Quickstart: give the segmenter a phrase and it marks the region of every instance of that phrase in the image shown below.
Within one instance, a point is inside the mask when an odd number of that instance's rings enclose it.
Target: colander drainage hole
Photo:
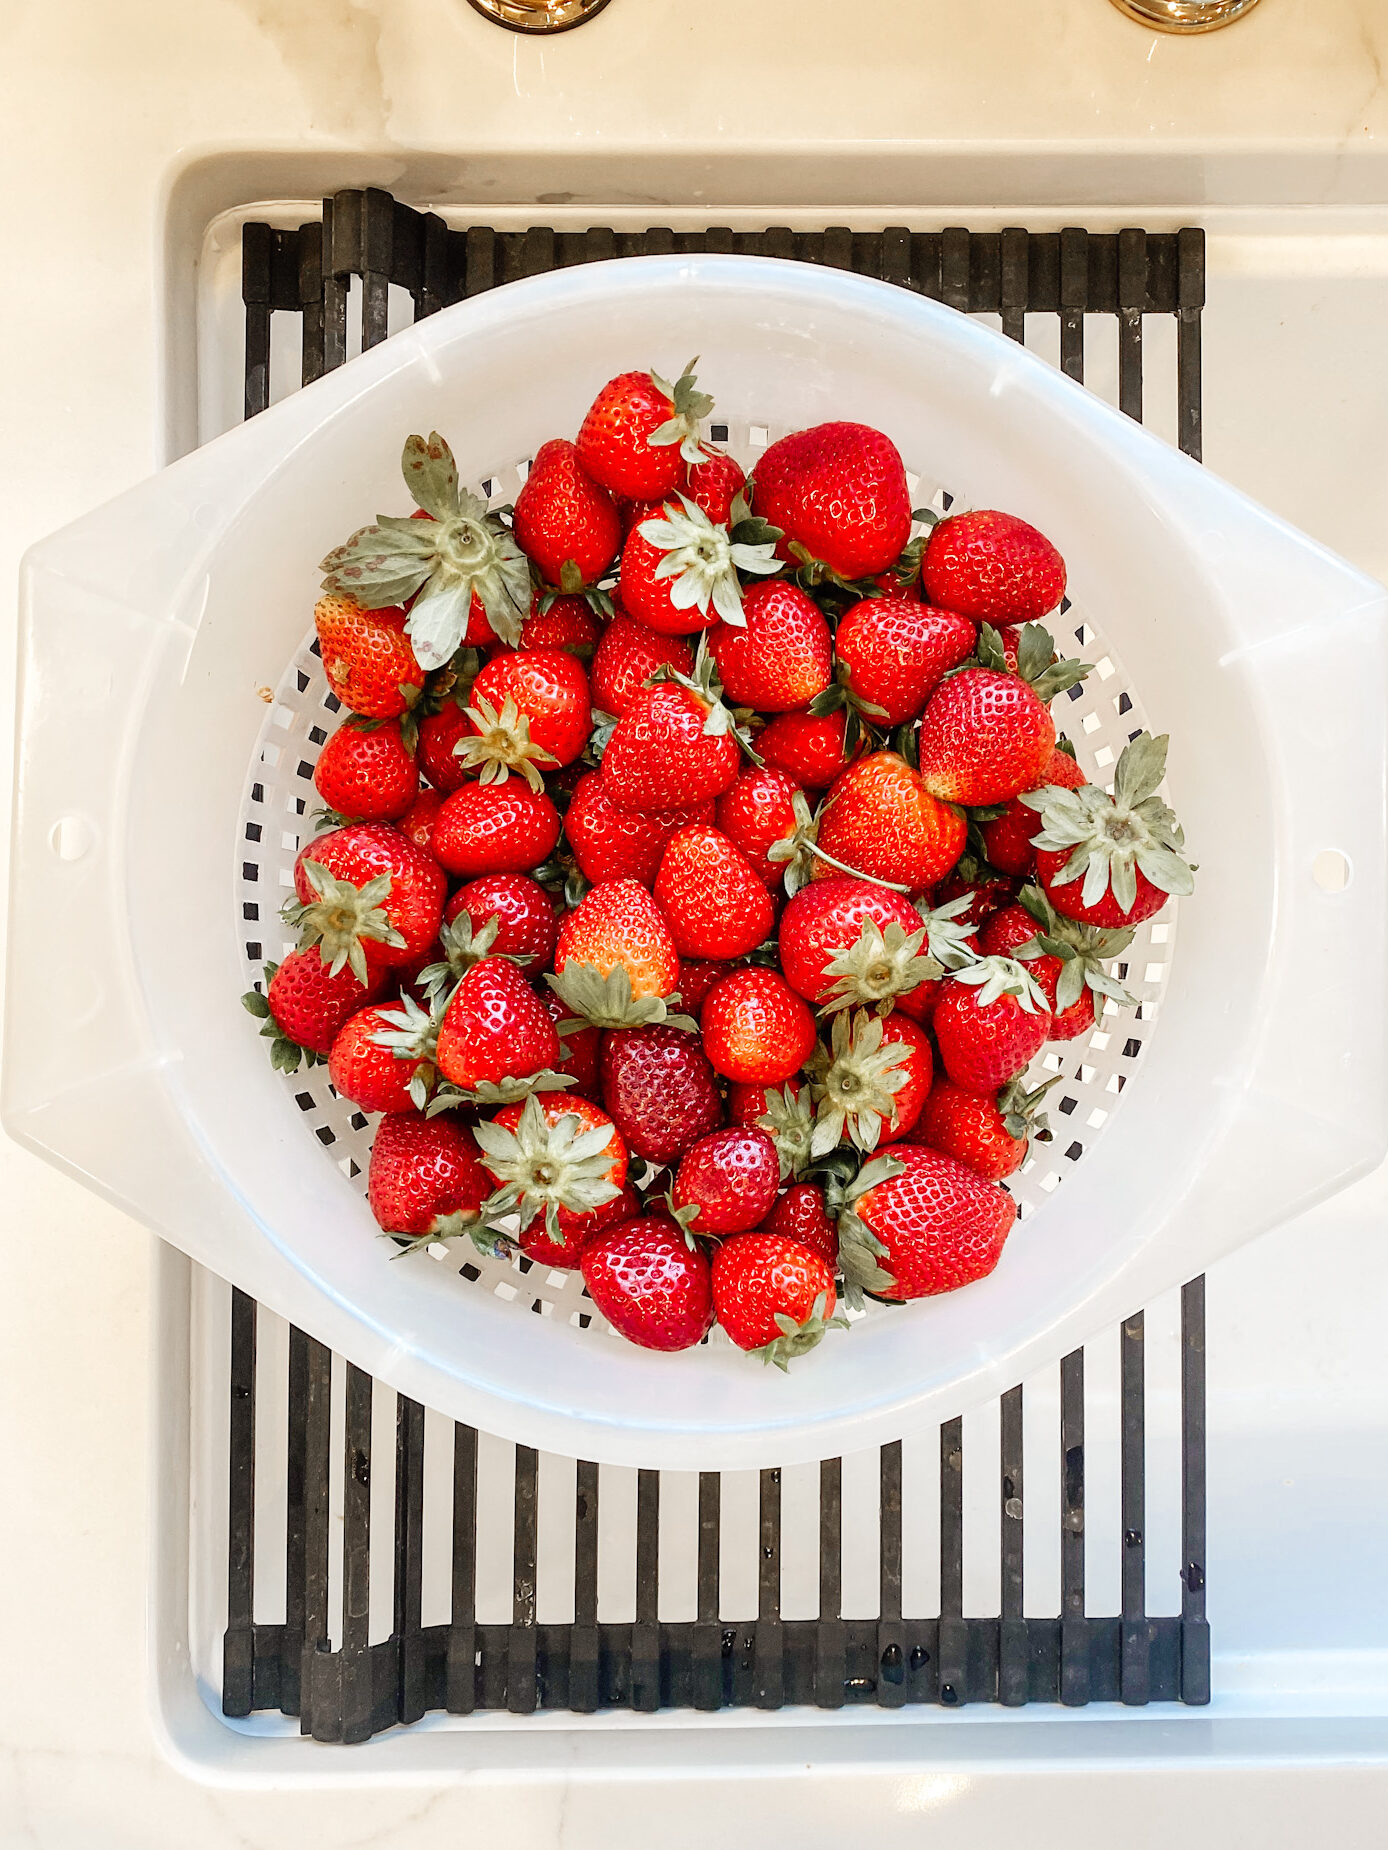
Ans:
[[[51,828],[49,835],[49,845],[58,858],[66,862],[74,862],[84,857],[92,846],[94,835],[91,825],[78,815],[68,815],[58,819]]]
[[[1349,860],[1342,852],[1335,850],[1324,850],[1317,854],[1312,864],[1312,877],[1319,888],[1330,893],[1342,892],[1350,883],[1351,871]]]

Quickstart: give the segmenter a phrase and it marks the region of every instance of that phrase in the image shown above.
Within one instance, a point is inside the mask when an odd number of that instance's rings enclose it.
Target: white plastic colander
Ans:
[[[955,312],[861,277],[758,258],[633,259],[528,279],[429,318],[34,549],[25,564],[24,681],[4,1107],[10,1131],[386,1382],[447,1414],[549,1450],[632,1465],[725,1468],[794,1462],[884,1440],[990,1395],[1375,1163],[1386,1140],[1383,970],[1384,592],[1018,348]],[[399,506],[398,449],[410,430],[443,430],[466,478],[507,502],[540,441],[576,427],[597,385],[617,371],[693,351],[745,464],[780,430],[846,416],[885,428],[920,475],[917,500],[1003,507],[1035,521],[1067,556],[1073,602],[1053,623],[1060,645],[1097,668],[1055,711],[1092,781],[1104,783],[1127,737],[1141,727],[1172,732],[1170,795],[1201,871],[1175,953],[1175,907],[1141,928],[1125,961],[1141,1011],[1107,1012],[1090,1038],[1047,1050],[1054,1136],[1013,1183],[1023,1211],[996,1274],[965,1292],[867,1316],[783,1377],[714,1342],[692,1355],[654,1356],[612,1338],[571,1274],[479,1258],[469,1248],[392,1263],[362,1198],[370,1125],[331,1093],[324,1068],[276,1076],[237,997],[287,942],[278,914],[315,802],[311,767],[334,717],[306,632],[319,558],[362,518]]]

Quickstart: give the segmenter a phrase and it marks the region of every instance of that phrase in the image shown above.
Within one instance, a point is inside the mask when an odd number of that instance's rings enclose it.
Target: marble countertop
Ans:
[[[291,176],[304,191],[408,175],[412,196],[449,201],[785,202],[1089,205],[1387,201],[1388,10],[1380,0],[1270,0],[1229,33],[1185,41],[1150,36],[1098,0],[881,0],[870,9],[823,0],[615,0],[591,26],[545,43],[506,35],[454,0],[11,0],[0,20],[0,89],[11,157],[1,209],[10,261],[2,298],[7,365],[0,472],[0,660],[13,660],[14,568],[27,543],[160,465],[171,447],[164,336],[188,337],[164,296],[167,205],[201,173],[233,188],[257,174]],[[792,1830],[806,1846],[861,1842],[866,1822],[883,1850],[960,1833],[987,1845],[1024,1831],[1032,1844],[1292,1845],[1334,1836],[1366,1842],[1383,1809],[1384,1784],[1371,1769],[1086,1773],[1078,1832],[1076,1786],[1059,1765],[990,1775],[901,1769],[776,1781],[453,1785],[332,1788],[261,1792],[201,1785],[165,1757],[149,1715],[145,1607],[153,1489],[162,1465],[151,1444],[152,1250],[148,1236],[71,1182],[0,1140],[0,1431],[6,1468],[0,1604],[0,1850],[224,1850],[295,1843],[428,1850],[470,1833],[533,1850],[632,1844],[657,1831],[668,1847]]]

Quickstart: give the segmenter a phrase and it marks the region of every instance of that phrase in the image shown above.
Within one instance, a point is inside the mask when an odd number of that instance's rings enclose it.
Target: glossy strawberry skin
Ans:
[[[601,1087],[599,1068],[601,1030],[589,1025],[569,1026],[563,1033],[561,1043],[561,1057],[552,1069],[558,1073],[572,1075],[577,1084],[568,1090],[596,1101],[600,1099]],[[570,1009],[553,990],[545,986],[537,992],[542,1006],[558,1031],[560,1023],[573,1020]]]
[[[763,1224],[766,1232],[797,1241],[824,1260],[831,1269],[837,1269],[838,1253],[838,1232],[836,1223],[827,1213],[823,1191],[809,1183],[793,1183],[778,1196]]]
[[[399,1058],[388,1048],[375,1043],[374,1035],[388,1031],[397,1024],[386,1019],[390,1007],[370,1006],[357,1012],[345,1023],[333,1041],[329,1061],[329,1077],[338,1094],[368,1113],[398,1113],[412,1109],[409,1085],[419,1064],[417,1060]]]
[[[746,954],[767,938],[774,923],[774,903],[757,871],[728,838],[710,826],[695,823],[678,831],[667,844],[654,887],[654,899],[665,917],[681,957],[730,960]]]
[[[476,929],[496,917],[500,928],[490,950],[494,955],[525,956],[532,961],[525,967],[530,976],[547,968],[553,956],[559,928],[549,894],[536,881],[524,875],[501,873],[484,875],[464,885],[445,903],[444,922],[451,923],[464,911]]]
[[[999,803],[1037,787],[1056,747],[1055,726],[1047,708],[1026,683],[1014,675],[984,668],[965,669],[945,681],[931,698],[922,717],[918,745],[921,778],[926,788],[939,798],[968,806]]]
[[[419,772],[414,758],[404,745],[399,720],[389,720],[367,731],[347,722],[336,730],[324,744],[314,771],[314,785],[327,807],[344,816],[361,820],[395,820],[409,808],[419,790]]]
[[[1000,1182],[1020,1168],[1026,1156],[1028,1139],[1011,1135],[993,1098],[988,1095],[964,1090],[943,1077],[937,1079],[915,1125],[914,1140],[959,1162],[989,1181]]]
[[[980,1005],[978,988],[951,980],[947,981],[933,1012],[932,1023],[942,1062],[950,1079],[965,1090],[991,1094],[1027,1067],[1049,1037],[1051,1018],[1044,1006],[1029,1012],[1014,995],[1006,994],[985,1005]]]
[[[712,802],[685,809],[641,811],[617,808],[610,800],[599,772],[586,773],[577,784],[564,818],[564,831],[580,871],[594,884],[616,879],[635,879],[648,888],[654,885],[666,844],[675,833],[692,822],[712,821]]]
[[[579,429],[576,449],[580,462],[591,477],[613,493],[639,500],[657,498],[677,488],[686,469],[679,444],[651,445],[649,438],[676,414],[672,399],[655,385],[650,373],[628,372],[609,381],[598,394]]]
[[[483,1082],[498,1083],[505,1077],[521,1078],[553,1067],[560,1057],[558,1036],[547,1012],[513,962],[503,957],[487,957],[472,966],[461,979],[447,1007],[438,1032],[437,1063],[440,1072],[455,1085],[469,1089]]]
[[[640,1199],[630,1185],[624,1185],[619,1196],[589,1214],[579,1215],[561,1213],[558,1217],[559,1240],[552,1239],[547,1230],[543,1215],[515,1237],[522,1253],[539,1265],[552,1269],[576,1269],[580,1266],[583,1252],[601,1234],[640,1217],[643,1211]]]
[[[745,628],[721,624],[710,633],[709,645],[728,700],[767,714],[803,709],[831,684],[834,647],[826,619],[811,598],[788,578],[751,584],[742,594]]]
[[[888,1249],[881,1264],[896,1280],[881,1296],[904,1301],[954,1291],[994,1271],[1016,1214],[1016,1205],[1005,1192],[950,1157],[920,1145],[895,1144],[891,1154],[907,1165],[905,1172],[867,1191],[855,1202],[855,1210]]]
[[[934,528],[923,559],[922,580],[928,600],[992,625],[1019,624],[1040,619],[1057,607],[1067,587],[1064,561],[1051,543],[1033,527],[1014,516],[986,509],[946,518]]]
[[[1003,815],[982,825],[982,835],[989,862],[1000,871],[1013,876],[1024,877],[1035,871],[1036,853],[1031,840],[1042,828],[1040,816],[1014,796],[1007,804]],[[1056,747],[1041,775],[1039,787],[1060,785],[1066,788],[1080,788],[1086,780],[1076,761]]]
[[[760,1120],[767,1111],[767,1090],[789,1090],[792,1096],[798,1096],[802,1089],[802,1080],[791,1076],[780,1085],[772,1087],[749,1083],[733,1082],[727,1087],[727,1115],[730,1123],[760,1126]]]
[[[815,1048],[816,1038],[815,1020],[807,1006],[777,971],[752,967],[729,972],[711,990],[700,1013],[704,1047],[715,1070],[728,1079],[748,1084],[779,1085],[798,1072]]]
[[[691,1251],[679,1230],[668,1220],[651,1217],[632,1221],[601,1235],[587,1246],[580,1259],[584,1282],[599,1311],[619,1334],[638,1346],[665,1352],[684,1350],[700,1341],[712,1323],[712,1295],[708,1262],[700,1251]]]
[[[557,845],[561,827],[559,814],[548,796],[532,791],[520,777],[510,777],[498,783],[469,782],[446,797],[435,826],[433,852],[442,866],[455,875],[467,877],[500,872],[526,872],[542,863]]]
[[[400,817],[397,825],[404,835],[423,851],[432,855],[434,829],[443,800],[443,793],[425,786],[419,792],[410,806]]]
[[[767,766],[751,766],[741,772],[729,790],[718,799],[715,819],[718,829],[739,848],[765,885],[774,890],[782,886],[787,863],[769,859],[769,848],[794,833],[796,825],[793,804],[799,786],[786,773]]]
[[[662,634],[619,609],[605,628],[594,655],[590,676],[593,706],[620,719],[657,668],[666,665],[687,676],[692,673],[695,658],[690,644],[681,637]]]
[[[609,494],[584,471],[575,445],[564,439],[552,439],[540,447],[516,499],[513,521],[515,540],[539,570],[546,584],[559,586],[565,564],[572,561],[586,585],[600,578],[614,559],[621,542],[621,520]]]
[[[906,1078],[894,1095],[894,1112],[890,1121],[883,1126],[879,1139],[879,1148],[911,1135],[930,1090],[934,1075],[934,1059],[929,1035],[919,1023],[901,1011],[894,1010],[883,1021],[883,1043],[900,1043],[907,1048],[907,1057],[901,1064]]]
[[[773,1140],[760,1128],[730,1125],[706,1135],[694,1144],[683,1155],[670,1194],[676,1210],[697,1206],[698,1213],[691,1225],[695,1234],[721,1236],[743,1232],[760,1224],[775,1200],[779,1184],[779,1161]]]
[[[407,710],[412,696],[424,688],[424,671],[416,661],[405,628],[408,613],[400,606],[367,611],[345,596],[331,595],[319,599],[314,614],[320,653],[328,683],[344,706],[365,718],[397,718]]]
[[[819,830],[819,845],[859,873],[906,885],[914,893],[934,885],[958,861],[968,835],[965,821],[926,789],[919,775],[895,752],[877,752],[849,767],[834,784]],[[840,871],[820,861],[812,878],[817,881],[833,877]]]
[[[868,919],[884,930],[895,922],[909,935],[921,928],[920,916],[905,897],[873,883],[842,875],[809,884],[789,899],[780,922],[778,939],[782,972],[793,989],[816,1005],[825,1000],[836,979],[827,974],[828,965],[840,954],[856,944]]]
[[[970,620],[946,610],[931,609],[910,596],[891,595],[859,602],[844,613],[835,632],[834,651],[848,671],[848,687],[878,726],[896,726],[916,718],[945,673],[970,656],[977,644],[977,628]]]
[[[522,625],[520,650],[526,652],[557,649],[570,653],[583,663],[591,661],[600,638],[601,628],[586,599],[580,595],[560,595],[544,610],[534,608]]]
[[[500,714],[507,699],[514,701],[521,716],[527,720],[530,740],[560,766],[570,764],[586,746],[591,726],[588,680],[582,663],[563,649],[504,651],[483,666],[476,677],[470,696],[471,705],[484,700]]]
[[[629,530],[623,543],[619,579],[619,593],[624,610],[644,625],[663,635],[675,637],[694,635],[719,623],[718,615],[711,602],[705,612],[696,605],[681,609],[671,600],[675,578],[658,576],[657,571],[667,554],[646,538],[639,523]]]
[[[680,970],[680,1012],[696,1018],[709,991],[725,972],[725,966],[720,962],[681,958]]]
[[[682,490],[717,525],[728,525],[731,519],[732,503],[744,486],[745,476],[740,466],[731,455],[711,443],[703,446],[704,460],[697,464],[686,464]]]
[[[648,891],[635,880],[620,880],[595,885],[561,923],[554,958],[555,974],[562,973],[569,963],[594,966],[604,977],[620,964],[628,972],[633,997],[668,996],[678,988],[680,960],[666,920]]]
[[[836,1302],[833,1267],[821,1256],[793,1237],[765,1231],[742,1234],[721,1244],[712,1261],[713,1302],[717,1320],[732,1342],[743,1351],[759,1350],[783,1335],[776,1315],[788,1316],[796,1326],[812,1316],[818,1299],[823,1298],[822,1316],[832,1316]]]
[[[885,435],[859,423],[826,423],[781,439],[765,452],[754,468],[753,511],[786,533],[781,555],[789,557],[788,542],[796,541],[838,575],[852,580],[887,570],[898,558],[910,537],[910,497],[900,453]]]
[[[434,789],[446,794],[461,787],[474,776],[455,749],[462,739],[472,735],[474,730],[462,707],[451,699],[437,712],[426,716],[419,723],[417,753],[419,767]]]
[[[666,1164],[723,1122],[723,1109],[711,1066],[696,1035],[660,1024],[608,1032],[603,1038],[600,1060],[603,1102],[632,1153],[656,1164]]]
[[[381,1121],[372,1146],[368,1172],[368,1198],[373,1213],[384,1230],[413,1237],[436,1231],[441,1218],[456,1212],[477,1209],[493,1190],[492,1180],[481,1165],[473,1135],[451,1113],[431,1119],[413,1111],[390,1115]]]
[[[308,1051],[328,1056],[338,1034],[347,1021],[364,1006],[382,985],[383,971],[368,985],[363,985],[346,964],[333,976],[316,947],[288,951],[271,978],[266,993],[271,1015],[284,1037]]]
[[[303,869],[308,861],[317,862],[335,877],[358,887],[383,874],[391,878],[391,888],[381,904],[391,923],[406,941],[399,947],[376,942],[367,945],[368,960],[387,965],[408,964],[437,939],[447,885],[441,866],[398,830],[382,822],[351,823],[317,837],[303,848],[296,860],[294,877],[297,897],[306,904],[317,898]]]
[[[1109,885],[1096,903],[1088,904],[1083,899],[1084,876],[1062,884],[1056,879],[1064,870],[1072,851],[1067,849],[1055,851],[1038,849],[1036,855],[1036,875],[1057,913],[1070,919],[1104,929],[1117,929],[1138,924],[1156,915],[1167,902],[1169,895],[1148,881],[1140,868],[1134,867],[1136,897],[1131,909],[1123,912]]]
[[[822,716],[794,712],[777,715],[757,736],[757,750],[767,767],[781,770],[804,789],[815,791],[829,788],[861,752],[861,745],[850,751],[845,746],[846,714],[841,710]]]
[[[605,791],[615,807],[630,809],[670,809],[715,799],[735,782],[741,757],[736,740],[728,733],[714,735],[704,732],[710,710],[702,699],[675,684],[662,683],[645,690],[633,700],[615,730],[603,756],[601,768]]]

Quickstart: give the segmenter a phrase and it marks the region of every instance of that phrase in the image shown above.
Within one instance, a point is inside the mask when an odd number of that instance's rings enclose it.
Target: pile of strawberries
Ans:
[[[416,512],[379,518],[330,555],[315,618],[324,671],[347,716],[316,764],[322,831],[299,852],[289,918],[300,942],[246,999],[283,1069],[326,1058],[335,1091],[378,1121],[368,1195],[380,1227],[410,1248],[458,1237],[553,1268],[578,1268],[600,1313],[630,1341],[661,1351],[696,1345],[716,1320],[735,1344],[783,1366],[870,1295],[894,1302],[959,1289],[995,1268],[1016,1212],[1003,1186],[1044,1126],[1024,1071],[1047,1042],[1086,1035],[1102,998],[1133,1004],[1107,967],[1169,896],[1192,890],[1180,827],[1159,796],[1167,741],[1136,733],[1116,765],[1111,793],[1087,784],[1048,707],[1088,669],[1057,654],[1040,620],[1063,599],[1064,561],[1036,529],[1003,512],[913,513],[901,456],[881,432],[847,421],[796,432],[765,449],[752,476],[699,433],[712,407],[688,369],[676,384],[633,371],[602,388],[577,435],[541,446],[513,507],[495,511],[463,488],[443,439],[410,437],[402,461]]]

